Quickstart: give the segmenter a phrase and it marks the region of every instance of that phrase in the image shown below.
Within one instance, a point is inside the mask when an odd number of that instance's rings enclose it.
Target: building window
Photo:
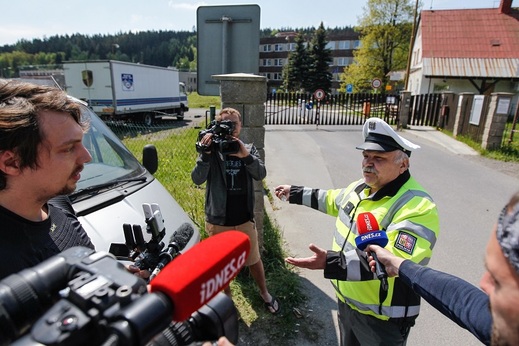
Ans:
[[[336,57],[336,61],[335,65],[340,66],[347,66],[349,64],[350,58],[348,57],[338,57],[337,59]]]
[[[335,50],[335,41],[331,41],[327,43],[325,47],[325,49],[334,50]]]
[[[271,50],[271,45],[269,44],[265,44],[267,45],[263,45],[263,51],[266,52],[270,52]]]
[[[356,40],[354,41],[353,42],[353,49],[357,49],[360,48],[361,44],[360,40]]]
[[[283,66],[284,63],[284,59],[278,58],[280,59],[274,59],[274,66]]]
[[[275,44],[274,46],[274,50],[277,52],[285,50],[284,49],[284,44]]]
[[[346,41],[338,41],[338,49],[343,50],[350,49],[350,41],[348,41],[344,40]]]

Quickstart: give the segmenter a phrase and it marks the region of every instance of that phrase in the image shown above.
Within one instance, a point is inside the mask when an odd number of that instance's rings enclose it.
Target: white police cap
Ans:
[[[411,142],[397,134],[390,125],[387,124],[383,119],[373,117],[375,118],[369,118],[365,123],[363,127],[363,135],[365,142],[355,148],[362,150],[368,150],[390,152],[388,151],[400,150],[404,151],[409,157],[412,151],[420,148],[420,146]]]

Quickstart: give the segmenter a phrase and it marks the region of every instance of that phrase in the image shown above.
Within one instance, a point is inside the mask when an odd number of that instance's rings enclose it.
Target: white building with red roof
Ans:
[[[519,8],[512,8],[512,0],[501,0],[499,7],[486,9],[430,10],[421,11],[416,31],[415,40],[412,51],[408,89],[413,94],[426,94],[440,91],[465,92],[488,95],[494,92],[506,92],[517,93],[519,89]]]

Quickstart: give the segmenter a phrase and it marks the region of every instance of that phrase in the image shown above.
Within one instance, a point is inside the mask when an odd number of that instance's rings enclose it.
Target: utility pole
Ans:
[[[416,26],[417,22],[418,10],[419,0],[416,0],[414,13],[414,17],[411,37],[409,50],[407,63],[405,77],[405,83],[404,90],[408,90],[409,78],[411,61],[412,59],[413,48],[415,39]]]

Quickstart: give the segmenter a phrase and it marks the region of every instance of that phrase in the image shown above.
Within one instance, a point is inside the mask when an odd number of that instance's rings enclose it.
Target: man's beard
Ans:
[[[491,344],[491,346],[509,346],[509,344],[504,340],[502,340],[499,332],[493,323],[492,327]]]
[[[68,186],[65,186],[59,191],[57,195],[68,195],[76,190],[76,186],[72,187]]]

